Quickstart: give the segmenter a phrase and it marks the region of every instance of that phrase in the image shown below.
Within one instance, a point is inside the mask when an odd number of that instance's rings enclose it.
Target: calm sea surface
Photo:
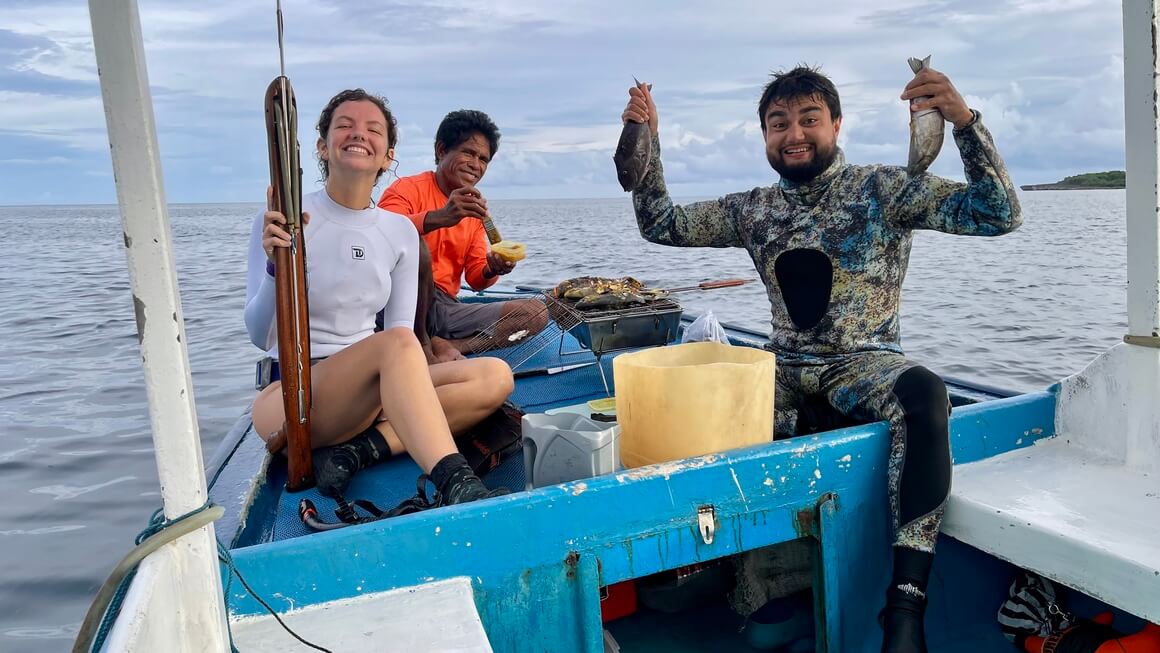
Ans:
[[[0,207],[0,450],[0,651],[67,651],[94,592],[160,502],[119,217],[113,206]],[[1126,330],[1124,191],[1047,191],[1022,194],[1026,225],[1017,233],[993,240],[922,233],[916,238],[903,300],[903,343],[909,355],[941,373],[1016,390],[1037,390],[1077,370],[1120,339]],[[258,205],[177,205],[170,209],[201,437],[207,457],[252,397],[253,361],[260,353],[248,342],[242,319],[247,238]],[[678,249],[647,244],[638,236],[628,198],[612,200],[490,202],[502,232],[528,244],[530,254],[506,283],[547,285],[580,274],[633,275],[658,287],[685,285],[711,279],[755,276],[744,250]],[[712,308],[720,319],[767,332],[769,311],[762,286],[756,285],[680,296],[690,313]]]

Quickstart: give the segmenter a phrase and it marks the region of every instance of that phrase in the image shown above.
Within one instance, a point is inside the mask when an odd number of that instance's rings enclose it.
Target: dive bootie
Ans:
[[[430,478],[438,490],[437,506],[449,506],[509,494],[510,490],[506,488],[488,489],[474,472],[463,455],[457,453],[448,455],[437,463],[430,474]]]
[[[879,622],[883,630],[882,653],[929,653],[926,646],[923,620],[925,612],[926,600],[925,594],[911,584],[892,586],[887,592],[886,605],[879,615]]]
[[[354,475],[359,471],[391,457],[390,448],[382,434],[372,426],[365,431],[343,443],[314,450],[312,456],[316,484],[323,497],[338,498],[344,495]]]
[[[509,494],[510,490],[501,487],[490,491],[483,483],[468,467],[454,476],[440,493],[441,500],[439,505],[446,506],[470,502]]]

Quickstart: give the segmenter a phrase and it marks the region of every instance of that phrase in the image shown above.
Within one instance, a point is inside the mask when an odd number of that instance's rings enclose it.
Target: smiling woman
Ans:
[[[321,113],[317,126],[319,136],[317,144],[319,165],[323,180],[329,179],[331,151],[352,153],[355,168],[365,168],[373,164],[380,166],[374,178],[376,183],[394,159],[394,146],[398,140],[397,122],[387,107],[385,100],[359,89],[344,91],[334,96]],[[364,130],[356,141],[339,146],[342,137],[357,129],[361,125]]]
[[[419,252],[417,233],[406,218],[375,207],[370,197],[375,182],[391,163],[398,136],[396,122],[384,100],[357,89],[340,92],[330,100],[318,121],[317,153],[326,188],[303,198],[307,259],[310,350],[318,359],[312,366],[311,444],[314,449],[314,471],[321,492],[340,499],[356,471],[407,450],[438,488],[437,503],[448,506],[507,492],[486,490],[452,441],[452,433],[469,428],[497,409],[513,388],[511,370],[498,359],[462,360],[429,367],[413,330],[416,311]],[[270,209],[255,218],[251,239],[245,318],[251,340],[272,358],[278,358],[274,315],[273,250],[290,246],[284,214]],[[286,420],[277,379],[260,391],[253,404],[253,426],[275,452],[284,447],[277,435]],[[381,316],[382,331],[376,332],[376,318]]]

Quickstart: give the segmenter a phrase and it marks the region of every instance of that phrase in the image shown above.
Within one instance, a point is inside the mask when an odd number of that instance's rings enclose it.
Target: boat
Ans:
[[[506,496],[320,532],[308,530],[298,512],[305,497],[327,516],[335,507],[313,490],[288,493],[283,459],[268,455],[245,413],[204,466],[196,423],[137,12],[133,0],[91,0],[90,8],[129,258],[166,517],[222,515],[144,558],[101,632],[101,651],[308,650],[308,643],[332,651],[519,651],[750,650],[745,618],[718,601],[696,602],[668,612],[643,606],[646,588],[669,587],[752,552],[802,546],[809,556],[808,650],[857,653],[877,651],[881,638],[876,616],[890,570],[890,538],[886,488],[887,429],[884,423],[853,426],[526,490],[521,455],[510,455],[484,481],[518,490]],[[926,624],[930,650],[950,653],[1014,651],[995,617],[1013,579],[1025,569],[1052,580],[1077,615],[1111,611],[1117,628],[1129,633],[1160,619],[1160,214],[1156,41],[1158,2],[1124,1],[1129,334],[1084,369],[1039,392],[1018,393],[949,379],[954,480],[932,577]],[[596,352],[572,330],[559,330],[559,347],[545,347],[515,370],[546,372],[519,376],[511,401],[526,415],[579,409],[616,391],[612,363],[624,351]],[[358,474],[349,493],[386,507],[414,494],[418,467],[401,456]],[[728,326],[731,345],[759,348],[764,334]],[[657,347],[676,342],[693,316],[685,315]],[[467,299],[493,302],[511,295],[490,291]],[[631,590],[642,595],[637,608],[622,609]]]

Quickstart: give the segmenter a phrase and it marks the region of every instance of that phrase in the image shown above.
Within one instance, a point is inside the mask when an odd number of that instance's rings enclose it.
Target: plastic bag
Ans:
[[[685,330],[681,340],[682,344],[692,342],[718,342],[724,344],[731,344],[724,328],[710,309],[694,320]]]

